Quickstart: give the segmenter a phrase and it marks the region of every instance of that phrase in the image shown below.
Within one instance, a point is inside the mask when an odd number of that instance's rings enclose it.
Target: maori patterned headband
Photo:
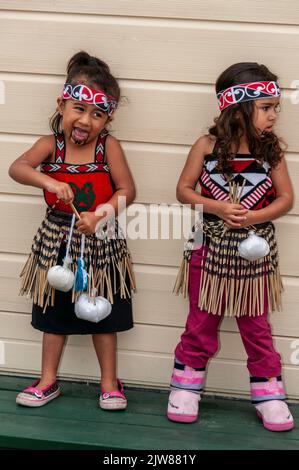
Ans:
[[[274,81],[259,81],[257,82],[253,82],[241,84],[236,85],[226,89],[217,93],[217,97],[220,110],[221,111],[227,108],[228,106],[242,102],[260,99],[264,98],[274,98],[282,96],[280,90],[278,83]]]
[[[87,86],[83,84],[74,85],[66,83],[63,88],[61,95],[62,98],[67,100],[68,99],[74,100],[89,104],[92,104],[99,108],[101,111],[106,112],[110,117],[117,107],[117,101],[110,95],[106,95],[103,91],[94,89]]]

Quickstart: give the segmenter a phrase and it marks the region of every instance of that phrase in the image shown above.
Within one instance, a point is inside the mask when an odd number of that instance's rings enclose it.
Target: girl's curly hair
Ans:
[[[247,137],[250,154],[254,156],[259,163],[268,162],[272,168],[276,167],[280,162],[286,146],[282,140],[276,136],[273,132],[269,132],[260,134],[253,124],[254,101],[249,101],[229,106],[223,110],[219,116],[214,119],[214,125],[209,128],[209,134],[217,138],[217,147],[218,161],[217,170],[224,175],[231,176],[232,170],[229,162],[234,158],[240,145],[240,137],[243,133]],[[253,62],[243,62],[234,64],[225,70],[218,78],[215,85],[216,93],[235,85],[256,81],[277,81],[277,76],[271,72],[265,65],[261,65]]]

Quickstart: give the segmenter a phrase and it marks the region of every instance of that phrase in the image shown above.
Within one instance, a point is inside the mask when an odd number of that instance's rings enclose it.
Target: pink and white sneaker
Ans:
[[[38,407],[42,406],[46,404],[60,395],[61,390],[56,381],[53,383],[42,389],[39,389],[37,386],[40,380],[36,380],[31,386],[27,388],[23,391],[18,394],[16,398],[16,403],[23,406],[34,407]]]
[[[200,394],[192,392],[185,390],[171,390],[168,403],[167,416],[169,420],[177,422],[189,423],[194,422],[198,419],[198,414],[199,402],[201,398]]]
[[[262,420],[263,424],[265,428],[271,431],[285,431],[290,430],[294,428],[294,420],[292,415],[289,409],[287,404],[283,401],[279,400],[269,400],[256,405],[257,414]]]
[[[101,409],[108,410],[122,410],[126,409],[127,405],[127,400],[124,394],[124,387],[121,381],[118,378],[117,382],[118,386],[118,390],[107,392],[104,390],[102,386],[101,387],[101,392],[99,400],[99,405]]]

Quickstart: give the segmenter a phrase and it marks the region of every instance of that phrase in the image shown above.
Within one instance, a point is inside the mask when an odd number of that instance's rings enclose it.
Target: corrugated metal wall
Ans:
[[[7,175],[8,165],[41,135],[48,133],[47,120],[55,108],[55,100],[63,84],[66,62],[72,54],[83,49],[107,61],[120,82],[127,103],[121,107],[113,124],[114,133],[121,141],[136,181],[138,193],[136,202],[145,203],[150,211],[150,203],[174,203],[176,183],[190,146],[208,127],[217,111],[212,84],[220,72],[232,63],[244,60],[265,63],[279,75],[284,94],[279,132],[289,144],[287,158],[295,189],[299,186],[299,105],[291,104],[292,82],[299,78],[299,5],[296,0],[256,1],[187,0],[141,1],[62,0],[28,1],[0,0],[0,80],[4,81],[7,99],[0,107],[0,210],[1,217],[0,250],[0,339],[5,345],[5,362],[0,368],[1,373],[37,374],[40,368],[41,334],[30,327],[30,301],[17,296],[19,282],[18,274],[29,250],[33,235],[43,215],[44,204],[39,190],[13,183]],[[131,332],[119,334],[119,372],[127,383],[167,387],[172,367],[172,351],[180,336],[187,314],[187,303],[171,293],[183,244],[179,241],[152,241],[136,240],[128,242],[132,251],[139,288],[134,303],[136,327]],[[298,307],[299,303],[299,267],[298,262],[299,208],[298,201],[291,213],[277,222],[282,271],[285,285],[284,311],[271,317],[276,344],[283,357],[284,371],[289,396],[299,398],[299,374],[295,359],[299,358],[294,341],[299,337]],[[225,318],[221,331],[221,351],[210,364],[207,385],[208,390],[222,393],[243,394],[249,392],[245,356],[234,320]],[[70,337],[63,357],[60,373],[64,378],[98,378],[98,366],[89,337]]]

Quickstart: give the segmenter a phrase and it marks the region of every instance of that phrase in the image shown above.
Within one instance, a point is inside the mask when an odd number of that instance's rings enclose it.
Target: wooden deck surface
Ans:
[[[60,449],[73,450],[77,449],[146,450],[235,450],[239,449],[248,450],[290,450],[299,449],[299,408],[298,404],[289,405],[298,425],[298,427],[289,432],[276,433],[265,430],[256,415],[250,402],[240,400],[204,397],[200,406],[200,420],[192,424],[181,424],[168,421],[165,415],[168,394],[164,392],[128,388],[126,392],[129,404],[126,411],[112,412],[100,410],[97,403],[98,387],[93,384],[89,385],[80,383],[61,382],[62,390],[61,396],[45,406],[38,408],[29,408],[16,405],[15,401],[16,393],[30,384],[30,379],[0,376],[0,448],[29,449]]]

